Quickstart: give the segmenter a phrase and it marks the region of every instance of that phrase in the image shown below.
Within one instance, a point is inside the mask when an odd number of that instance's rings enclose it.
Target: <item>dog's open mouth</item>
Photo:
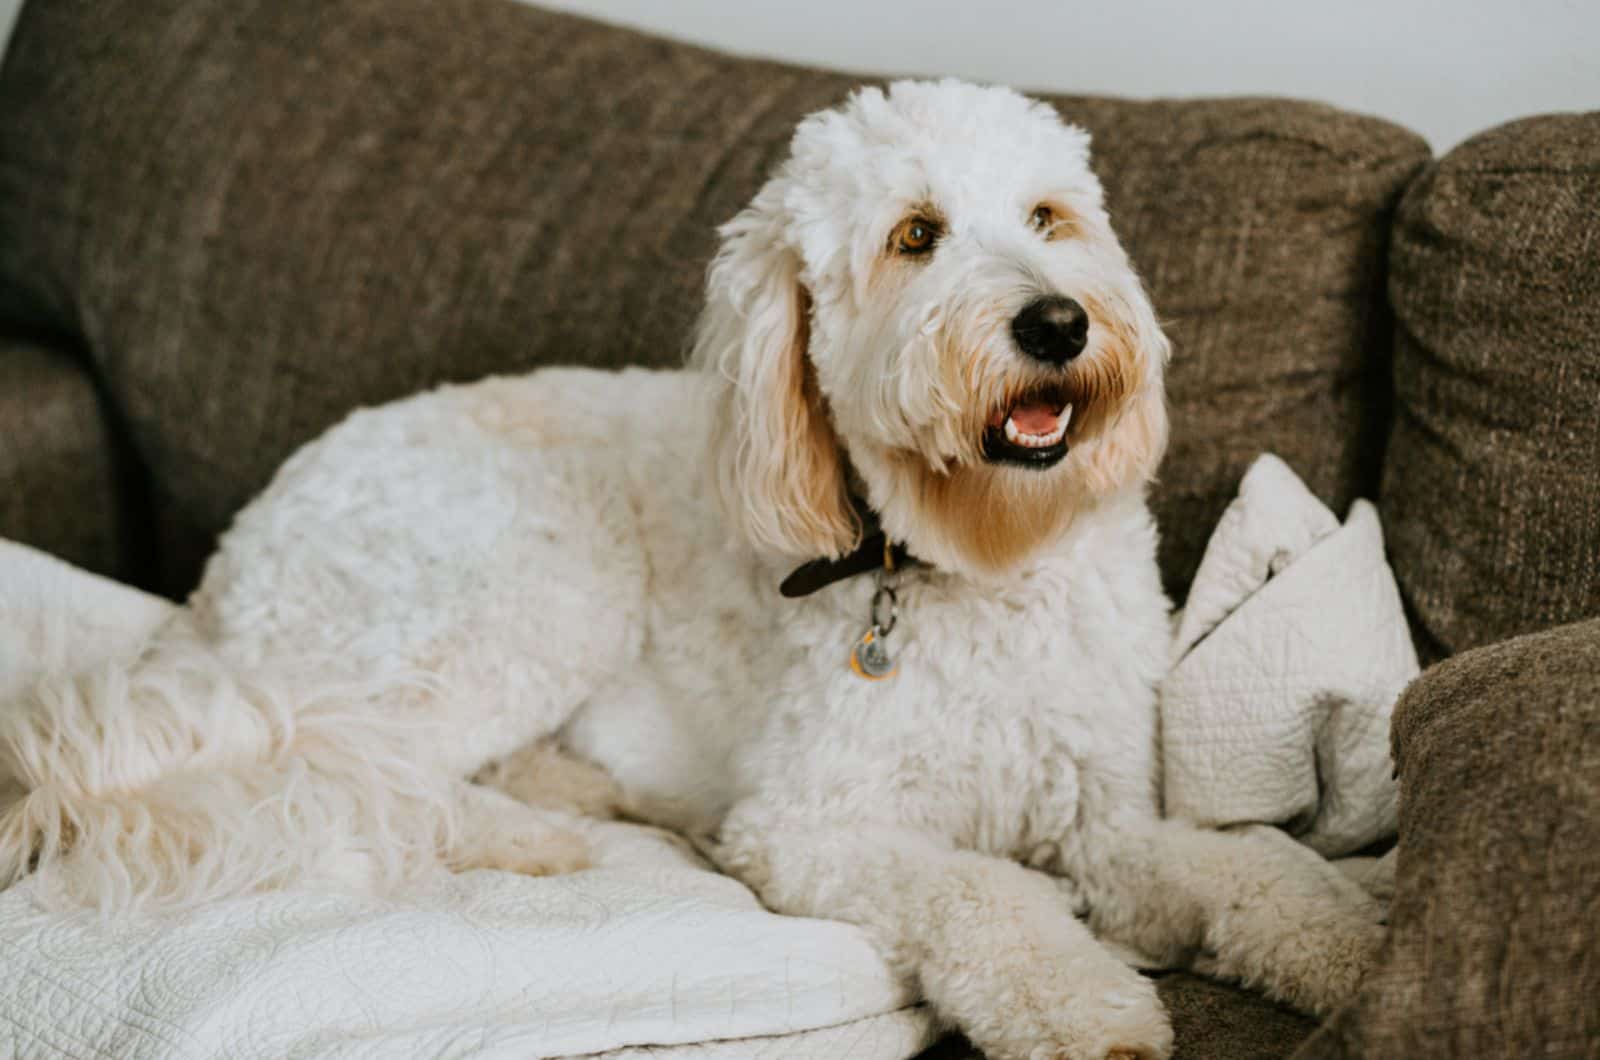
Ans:
[[[1064,390],[1057,387],[1046,387],[1023,394],[1009,405],[998,408],[991,414],[984,434],[982,451],[985,459],[992,463],[1004,463],[1039,469],[1051,467],[1066,455],[1069,447],[1067,437],[1073,409]]]

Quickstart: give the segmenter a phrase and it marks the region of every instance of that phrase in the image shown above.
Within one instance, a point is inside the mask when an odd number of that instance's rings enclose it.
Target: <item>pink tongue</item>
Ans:
[[[1055,430],[1059,422],[1059,414],[1058,410],[1044,403],[1031,403],[1016,406],[1011,411],[1010,417],[1020,432],[1033,435],[1045,435]]]

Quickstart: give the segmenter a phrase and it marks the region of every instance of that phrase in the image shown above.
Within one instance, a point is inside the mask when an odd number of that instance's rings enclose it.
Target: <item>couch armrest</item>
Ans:
[[[1392,745],[1400,773],[1400,842],[1390,939],[1383,959],[1354,1004],[1333,1018],[1297,1057],[1592,1057],[1600,1047],[1600,618],[1517,638],[1459,655],[1429,670],[1410,686],[1395,710]]]
[[[134,493],[124,476],[124,462],[117,458],[115,436],[106,419],[91,378],[79,359],[50,341],[0,333],[0,536],[34,546],[98,573],[125,578],[138,572],[129,569],[137,550],[130,545],[127,505]]]

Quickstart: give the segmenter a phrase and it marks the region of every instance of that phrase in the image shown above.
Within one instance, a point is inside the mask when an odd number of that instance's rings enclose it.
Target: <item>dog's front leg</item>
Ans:
[[[1090,920],[1099,934],[1148,954],[1169,956],[1185,950],[1196,953],[1196,968],[1264,989],[1269,995],[1317,1015],[1326,1015],[1353,997],[1384,939],[1380,907],[1342,872],[1277,829],[1259,825],[1224,831],[1200,829],[1175,820],[1123,820],[1086,836],[1074,871],[1090,896]]]
[[[993,1060],[1126,1060],[1169,1057],[1173,1035],[1152,984],[1108,953],[1076,918],[1054,881],[1014,863],[952,848],[910,829],[854,822],[818,823],[753,803],[740,804],[724,822],[712,854],[722,868],[751,886],[778,912],[848,921],[866,928],[898,970],[913,976],[940,1016],[956,1024]]]

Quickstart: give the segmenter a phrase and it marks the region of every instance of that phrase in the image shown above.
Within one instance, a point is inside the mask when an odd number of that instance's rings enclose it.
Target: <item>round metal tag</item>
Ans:
[[[857,641],[852,650],[850,663],[852,669],[858,676],[870,680],[881,680],[894,676],[896,668],[887,648],[886,642],[878,627],[874,626]]]

